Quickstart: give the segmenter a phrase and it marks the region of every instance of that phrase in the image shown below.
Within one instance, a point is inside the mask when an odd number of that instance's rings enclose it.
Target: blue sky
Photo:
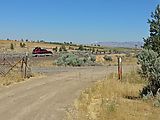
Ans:
[[[151,13],[155,8],[158,3],[160,3],[160,0],[0,0],[0,39],[4,39],[8,38],[13,39],[27,39],[36,40],[57,41],[61,42],[66,41],[71,41],[77,43],[89,43],[101,41],[143,41],[142,37],[147,37],[149,33],[149,27],[147,23],[147,19],[150,18]]]

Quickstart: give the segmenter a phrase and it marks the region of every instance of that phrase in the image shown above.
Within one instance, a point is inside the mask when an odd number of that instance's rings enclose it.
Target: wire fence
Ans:
[[[29,59],[28,54],[24,53],[26,54],[19,53],[13,54],[9,54],[3,53],[5,54],[0,54],[0,76],[3,76],[4,77],[12,71],[16,72],[17,73],[21,74],[22,79],[23,78],[25,78],[29,77],[30,73],[31,75],[31,70],[29,66]]]

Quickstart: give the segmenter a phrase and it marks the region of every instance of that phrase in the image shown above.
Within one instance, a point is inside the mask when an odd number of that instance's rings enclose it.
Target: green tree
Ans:
[[[149,37],[146,39],[144,39],[144,44],[143,48],[147,49],[151,49],[156,52],[160,55],[160,7],[158,4],[154,12],[151,13],[151,19],[148,20],[148,22],[150,26],[150,32],[149,30],[150,34]]]
[[[157,92],[160,87],[160,7],[158,4],[157,6],[154,13],[152,11],[151,16],[151,18],[148,22],[150,26],[150,34],[148,38],[146,39],[144,39],[144,44],[143,48],[144,48],[138,55],[138,63],[141,66],[139,72],[142,77],[146,78],[146,79],[148,82],[147,86],[144,87],[140,94],[142,96],[147,95],[149,93],[153,93],[153,95],[156,95]]]
[[[68,44],[72,45],[74,43],[71,42]]]

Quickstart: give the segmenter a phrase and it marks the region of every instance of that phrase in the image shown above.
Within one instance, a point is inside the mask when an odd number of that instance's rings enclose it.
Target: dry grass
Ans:
[[[21,48],[20,46],[20,42],[18,41],[4,40],[0,40],[0,52],[21,52],[19,53],[26,52],[32,52],[32,50],[36,47],[38,47],[47,48],[47,49],[52,51],[52,48],[57,47],[55,46],[60,47],[60,45],[51,44],[43,43],[37,43],[29,42],[25,42],[26,46],[27,47]],[[12,42],[14,46],[14,50],[12,50],[10,49],[10,45]]]
[[[8,52],[6,53],[11,52],[11,53],[16,52],[16,53],[19,52],[17,53],[27,52],[31,53],[35,47],[39,47],[47,49],[47,50],[52,51],[52,48],[58,47],[59,48],[62,46],[58,44],[52,44],[40,42],[39,43],[37,42],[23,42],[27,45],[23,48],[21,48],[20,45],[21,41],[7,40],[0,40],[0,52]],[[11,50],[10,47],[11,43],[13,43],[14,49],[15,50]],[[74,49],[78,47],[75,46],[72,46]],[[66,48],[69,49],[69,46],[66,45]]]
[[[0,78],[0,85],[6,86],[10,85],[14,83],[20,82],[25,80],[26,79],[22,78],[21,73],[17,73],[17,71],[12,71],[4,77],[2,75]]]
[[[30,74],[30,78],[23,78],[21,73],[17,71],[13,71],[15,70],[11,71],[5,76],[0,76],[0,86],[7,86],[18,83],[31,79],[46,77],[46,75],[42,73],[32,73]]]
[[[96,56],[96,60],[99,64],[100,63],[108,65],[117,65],[117,56],[121,56],[122,58],[122,60],[123,64],[128,65],[133,65],[137,64],[137,58],[133,56],[126,57],[126,55],[124,54],[111,54],[107,56],[111,56],[112,57],[112,61],[105,61],[103,57],[105,56],[103,55],[98,55]]]
[[[125,74],[122,82],[117,80],[117,76],[114,75],[116,74],[111,74],[106,80],[102,81],[100,81],[95,84],[90,88],[86,89],[85,91],[81,93],[80,97],[76,100],[74,105],[74,109],[71,110],[67,112],[67,116],[68,120],[159,120],[160,116],[160,109],[153,106],[153,103],[150,101],[145,101],[139,98],[139,90],[142,89],[144,83],[142,79],[133,71],[130,73]]]
[[[51,67],[55,66],[54,61],[55,60],[37,60],[39,59],[36,60],[31,62],[30,65],[36,67]]]

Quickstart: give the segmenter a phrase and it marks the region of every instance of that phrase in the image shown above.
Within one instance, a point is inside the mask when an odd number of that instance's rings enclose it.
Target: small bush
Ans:
[[[95,55],[91,55],[90,58],[91,61],[94,62],[96,61],[96,56]]]
[[[159,94],[160,91],[158,90],[156,97],[153,103],[153,106],[156,107],[160,107],[160,92]]]
[[[58,51],[58,47],[57,46],[54,48],[51,49],[56,52]]]
[[[107,55],[106,54],[103,58],[107,61],[112,61],[112,57]]]
[[[26,44],[21,42],[20,45],[21,49],[22,48],[26,46]]]
[[[62,50],[61,46],[59,49],[59,52],[63,51]]]
[[[84,49],[83,45],[80,45],[78,49],[78,50],[83,51]]]
[[[62,51],[67,51],[66,46],[64,45],[61,46]]]
[[[12,42],[10,45],[10,49],[13,50],[14,50],[14,46]]]
[[[126,53],[126,57],[131,57],[133,55],[130,53]]]

